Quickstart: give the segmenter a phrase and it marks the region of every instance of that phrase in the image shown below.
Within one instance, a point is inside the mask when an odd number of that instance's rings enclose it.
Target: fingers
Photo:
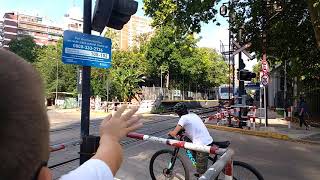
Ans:
[[[138,122],[127,128],[126,129],[126,134],[128,134],[128,133],[136,130],[142,127],[143,125],[143,123],[138,121]]]
[[[114,113],[113,117],[116,118],[120,118],[123,112],[124,112],[127,107],[126,105],[121,105],[119,109]]]
[[[101,124],[103,125],[108,121],[111,119],[112,115],[113,114],[108,114],[104,119]]]
[[[126,120],[130,119],[137,111],[138,109],[139,108],[135,107],[123,115],[121,117],[122,120]]]
[[[136,116],[132,116],[129,120],[126,121],[126,127],[129,127],[136,123],[140,120],[142,116],[140,115],[134,115]]]

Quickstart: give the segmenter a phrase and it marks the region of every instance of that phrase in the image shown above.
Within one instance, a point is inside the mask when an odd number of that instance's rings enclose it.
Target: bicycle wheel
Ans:
[[[189,180],[189,172],[187,166],[187,162],[184,157],[179,154],[177,156],[172,172],[168,173],[167,172],[171,162],[170,162],[174,152],[173,151],[168,149],[164,149],[157,152],[153,155],[150,161],[149,168],[150,173],[152,180]]]
[[[233,161],[233,180],[264,180],[263,176],[258,172],[255,168],[248,164],[240,161]]]

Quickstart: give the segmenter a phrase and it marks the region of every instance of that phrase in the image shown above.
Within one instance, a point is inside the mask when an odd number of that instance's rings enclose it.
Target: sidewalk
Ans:
[[[245,127],[243,129],[224,126],[217,126],[214,121],[210,122],[210,121],[206,124],[208,128],[220,130],[240,133],[244,134],[257,136],[276,139],[293,141],[309,143],[315,144],[319,144],[320,146],[320,128],[312,127],[308,131],[304,126],[300,129],[299,124],[292,122],[291,123],[291,127],[289,130],[288,125],[289,122],[280,118],[268,119],[268,127],[265,127],[265,120],[263,119],[258,119],[260,118],[256,119],[256,126],[254,131],[251,124],[251,128]]]

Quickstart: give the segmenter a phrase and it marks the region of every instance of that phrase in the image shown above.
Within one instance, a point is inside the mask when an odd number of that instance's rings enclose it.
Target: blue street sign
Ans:
[[[68,64],[75,64],[85,66],[92,66],[100,68],[111,68],[111,43],[112,45],[111,39],[103,37],[91,35],[83,33],[71,31],[64,31],[63,44],[62,59],[63,63]]]

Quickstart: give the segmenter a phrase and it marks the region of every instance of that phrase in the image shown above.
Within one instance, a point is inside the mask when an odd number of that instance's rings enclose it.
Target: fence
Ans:
[[[214,90],[208,90],[204,93],[188,91],[178,90],[180,89],[175,89],[171,90],[167,88],[155,87],[143,87],[142,90],[143,98],[146,100],[156,100],[157,98],[158,97],[162,95],[164,101],[165,100],[196,100],[213,99],[217,99],[216,91]]]

